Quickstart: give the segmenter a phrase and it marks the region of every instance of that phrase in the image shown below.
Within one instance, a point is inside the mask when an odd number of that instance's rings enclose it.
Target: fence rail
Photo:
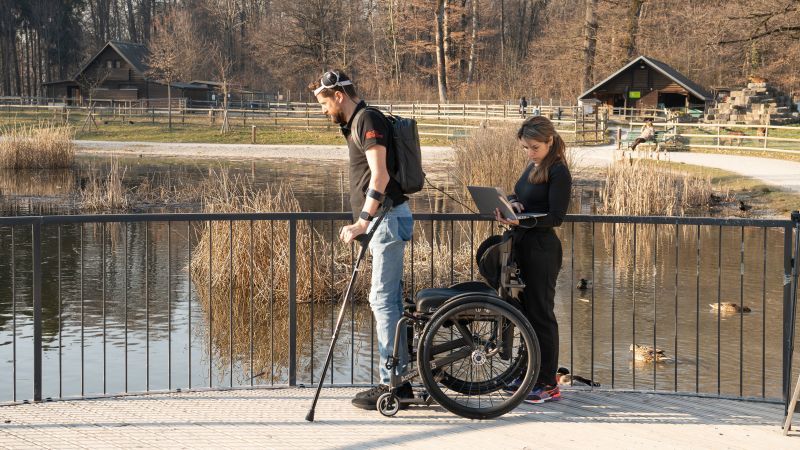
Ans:
[[[337,227],[352,219],[348,213],[232,213],[224,214],[160,214],[14,217],[0,218],[0,280],[0,305],[5,307],[0,332],[9,364],[0,357],[0,380],[11,393],[7,402],[205,388],[251,388],[265,385],[325,382],[350,385],[373,383],[377,365],[372,321],[353,307],[342,354],[335,358],[340,380],[316,379],[329,330],[327,314],[335,309],[337,278],[348,272],[354,253],[333,245]],[[788,401],[793,371],[797,290],[796,243],[800,233],[800,213],[787,220],[569,215],[559,231],[565,247],[557,313],[561,325],[562,359],[610,389],[680,392],[725,397]],[[494,231],[493,223],[467,214],[416,214],[415,237],[408,249],[407,292],[475,278],[474,251],[483,236]],[[670,350],[674,355],[673,367],[632,362],[626,346],[643,343]],[[743,311],[725,318],[701,313],[701,301],[722,304],[724,293],[761,310],[745,320]],[[254,245],[273,254],[266,277],[255,280]],[[193,278],[194,257],[208,250],[207,280]],[[596,284],[581,295],[572,288],[581,276],[590,276]],[[329,279],[314,278],[317,269],[329,266]],[[285,280],[286,293],[276,292],[276,280]],[[224,255],[219,261],[211,257],[212,248]],[[234,284],[248,287],[243,294],[235,292]],[[285,257],[285,271],[274,266]],[[299,276],[300,266],[314,269]],[[263,357],[268,366],[253,362]],[[771,327],[782,323],[780,333]]]
[[[335,129],[333,125],[322,113],[318,104],[295,102],[267,102],[244,108],[194,107],[179,99],[174,99],[171,114],[174,123],[212,126],[220,124],[226,114],[230,124],[245,127],[290,128],[319,131]],[[420,135],[454,138],[463,137],[473,130],[483,127],[519,122],[522,116],[516,106],[505,104],[419,104],[415,103],[383,104],[373,104],[385,112],[418,119]],[[17,122],[46,119],[64,123],[78,123],[91,112],[97,119],[103,122],[132,125],[136,123],[164,124],[170,112],[166,107],[166,99],[148,99],[135,101],[96,100],[94,106],[59,104],[55,105],[0,103],[0,114]],[[582,144],[606,143],[606,117],[596,111],[591,114],[585,114],[583,109],[575,106],[556,106],[544,105],[539,107],[528,107],[526,114],[543,115],[553,120],[559,132],[571,141]]]
[[[788,153],[800,155],[800,127],[795,126],[763,125],[745,125],[702,123],[687,123],[657,122],[653,124],[657,131],[663,131],[664,148],[668,150],[703,149],[730,150],[760,152]],[[644,122],[629,121],[626,126],[620,128],[622,134],[629,136],[638,136],[639,130]],[[623,138],[617,141],[617,148],[622,150]]]

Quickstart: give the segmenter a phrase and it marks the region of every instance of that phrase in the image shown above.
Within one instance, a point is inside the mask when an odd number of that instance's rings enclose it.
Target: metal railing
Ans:
[[[27,401],[16,392],[31,387],[31,401],[187,389],[236,388],[313,383],[320,356],[315,345],[328,339],[327,313],[336,305],[337,278],[349,273],[353,252],[329,244],[336,241],[336,229],[351,220],[349,213],[204,213],[13,217],[0,218],[0,306],[9,311],[0,322],[0,336],[11,341],[10,364],[0,365],[0,385],[11,386],[12,396],[5,403]],[[580,370],[606,388],[788,401],[795,336],[799,213],[787,220],[569,215],[558,232],[564,243],[564,261],[557,292],[557,315],[561,325],[562,361],[568,360],[573,373]],[[484,236],[495,231],[495,224],[467,214],[416,214],[415,237],[407,249],[406,292],[476,278],[474,251]],[[341,354],[334,358],[340,369],[338,382],[331,371],[330,384],[373,384],[378,362],[370,313],[354,303]],[[672,352],[672,366],[656,360],[638,365],[626,350],[629,344],[646,344]],[[720,309],[724,293],[734,292],[739,306],[752,305],[754,312],[710,315],[700,299],[711,299]],[[595,281],[587,291],[579,292],[573,286],[583,276]],[[201,270],[193,260],[207,247],[208,257]],[[254,258],[270,263],[259,279]],[[269,310],[269,321],[253,322],[263,319],[253,308]],[[64,381],[81,384],[66,396]],[[160,369],[162,377],[154,383],[150,376]],[[324,267],[327,280],[314,277]],[[631,364],[629,370],[620,369],[621,360]],[[780,337],[770,326],[781,324]],[[224,256],[217,260],[211,255],[212,249]],[[85,378],[95,376],[94,388]],[[261,357],[270,367],[254,362]],[[300,266],[312,269],[299,275]],[[71,309],[72,325],[66,324]],[[760,378],[760,386],[749,383]]]

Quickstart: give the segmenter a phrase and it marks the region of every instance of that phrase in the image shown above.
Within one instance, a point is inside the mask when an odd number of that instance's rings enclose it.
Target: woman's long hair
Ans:
[[[547,183],[549,179],[548,175],[550,167],[559,162],[567,166],[566,151],[566,146],[563,140],[557,132],[552,122],[544,116],[533,116],[524,121],[517,134],[518,139],[531,139],[539,142],[546,143],[552,136],[552,144],[547,155],[538,166],[531,170],[528,178],[529,182],[536,184]]]

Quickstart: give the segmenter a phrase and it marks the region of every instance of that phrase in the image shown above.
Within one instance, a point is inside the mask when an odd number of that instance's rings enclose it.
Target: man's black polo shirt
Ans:
[[[351,125],[356,114],[367,105],[362,100],[356,107],[346,126],[341,127],[342,134],[346,137],[349,151],[350,167],[350,203],[354,218],[357,218],[364,205],[371,175],[365,151],[373,146],[378,145],[384,146],[387,150],[387,168],[390,175],[396,173],[396,159],[394,145],[390,145],[391,139],[391,132],[389,123],[379,112],[369,109],[364,114],[359,123],[359,129],[354,131],[359,133],[364,148],[358,148],[351,136]],[[404,203],[408,198],[403,194],[397,181],[391,178],[384,193],[393,201],[394,206]]]

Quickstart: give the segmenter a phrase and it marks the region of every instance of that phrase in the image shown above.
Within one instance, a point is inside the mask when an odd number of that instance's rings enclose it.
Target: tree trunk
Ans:
[[[626,62],[631,60],[636,55],[636,36],[638,33],[638,27],[642,6],[645,0],[629,0],[628,16],[627,25],[627,30],[624,43]]]
[[[585,0],[584,46],[584,65],[582,91],[588,90],[594,83],[593,70],[596,50],[597,20],[596,12],[597,6],[597,0]]]
[[[395,73],[397,80],[398,86],[401,81],[401,73],[398,53],[397,44],[397,40],[394,22],[394,7],[393,9],[394,0],[389,0],[389,7],[390,29],[391,35],[395,69]]]
[[[444,0],[443,5],[443,17],[442,21],[443,39],[444,68],[445,85],[448,85],[449,78],[448,76],[448,72],[451,66],[450,57],[450,40],[449,13],[449,0]]]
[[[168,128],[171,132],[172,128],[171,99],[171,86],[172,80],[170,79],[171,80],[167,80],[168,86]]]
[[[132,0],[127,0],[127,19],[129,38],[131,42],[137,42],[138,38],[136,30],[136,22]]]
[[[435,42],[436,50],[437,76],[439,99],[441,103],[447,103],[447,86],[445,62],[444,47],[443,24],[445,0],[437,0],[435,15]]]
[[[475,64],[475,59],[477,35],[478,23],[478,0],[472,0],[472,29],[470,43],[469,58],[467,71],[466,84],[472,84]]]
[[[515,66],[524,58],[527,47],[527,42],[525,41],[526,31],[526,25],[528,1],[521,1],[521,10],[519,16],[520,21],[516,39],[515,51],[516,57],[515,62]]]
[[[505,68],[505,43],[506,39],[505,34],[505,0],[500,0],[500,10],[501,14],[500,21],[500,31],[501,35],[500,44],[500,52],[501,64],[502,68]]]

